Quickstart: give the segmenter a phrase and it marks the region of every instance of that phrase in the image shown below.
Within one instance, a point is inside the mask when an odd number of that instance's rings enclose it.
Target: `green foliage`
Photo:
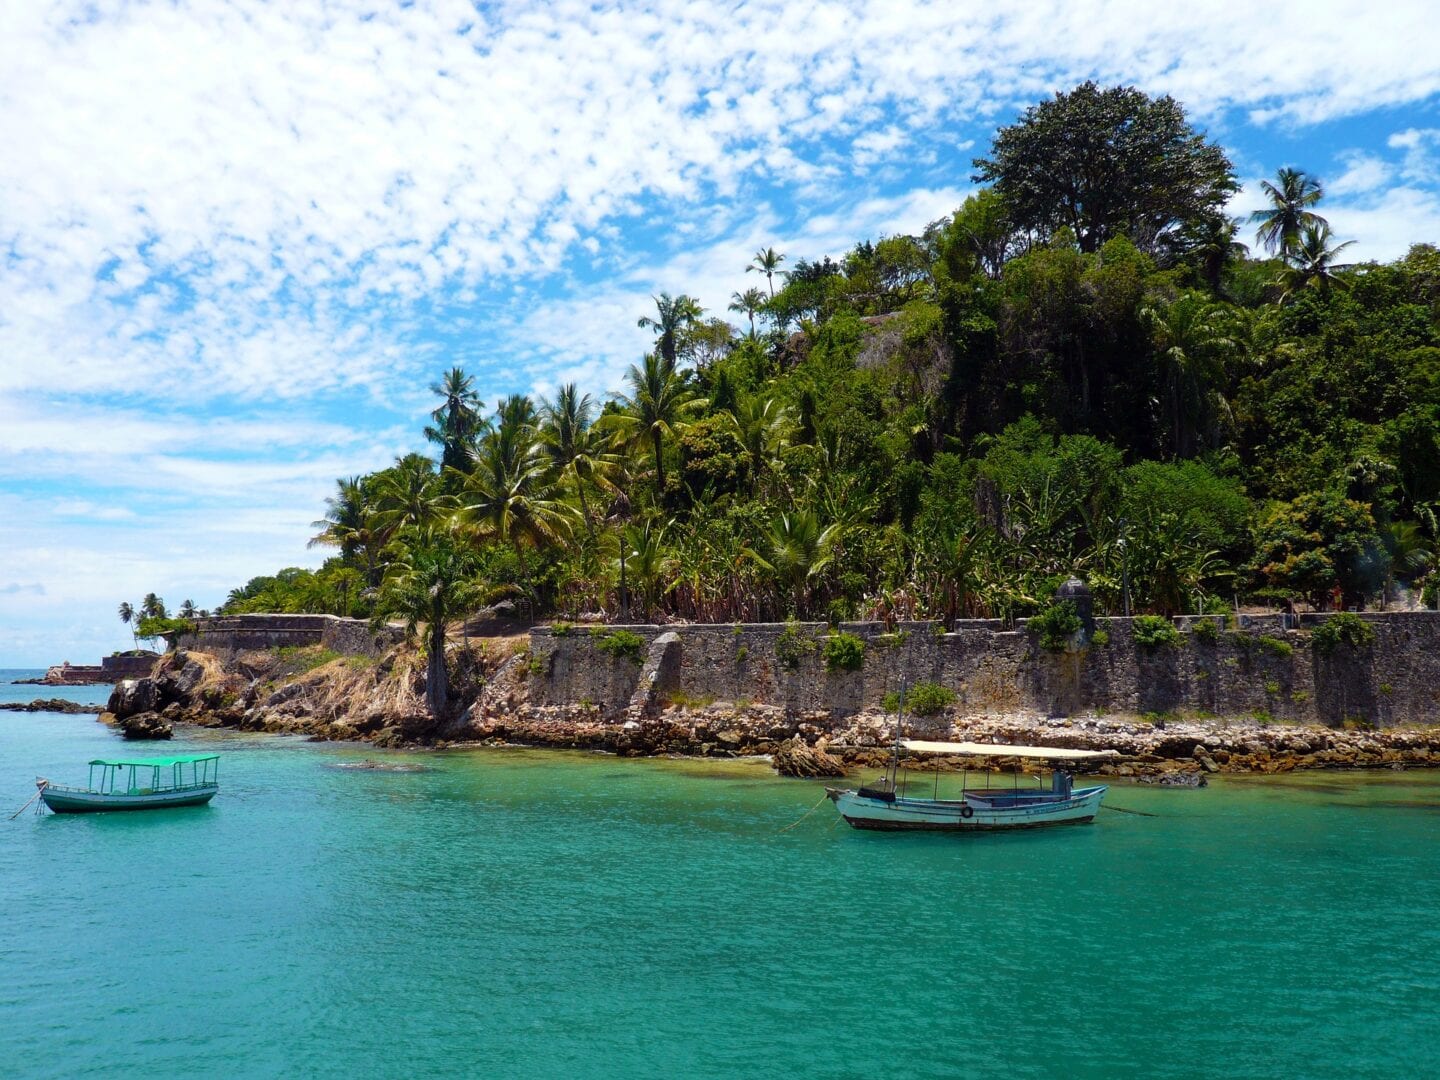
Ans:
[[[552,636],[559,638],[569,636],[572,632],[574,628],[572,624],[564,621],[558,621],[551,624],[550,628]]]
[[[885,695],[882,705],[886,711],[897,712],[902,708],[913,715],[924,717],[935,715],[954,704],[957,699],[957,694],[940,684],[931,682],[918,682],[903,693],[893,691]]]
[[[798,669],[805,656],[813,652],[817,646],[814,638],[797,623],[792,621],[787,624],[777,637],[775,645],[775,655],[782,668],[792,672]]]
[[[1136,643],[1145,648],[1152,649],[1179,644],[1181,639],[1179,633],[1170,619],[1161,616],[1141,615],[1134,617],[1132,625],[1132,635]]]
[[[1274,680],[1267,680],[1264,687],[1267,694],[1272,695],[1278,695],[1281,691],[1281,686],[1279,682]]]
[[[831,671],[857,671],[862,667],[865,653],[865,642],[857,636],[844,632],[829,634],[824,641],[823,657],[826,668]]]
[[[1213,619],[1205,618],[1192,624],[1191,631],[1192,635],[1196,641],[1212,646],[1218,643],[1220,635],[1219,625]]]
[[[1330,616],[1316,627],[1311,636],[1313,646],[1318,652],[1328,655],[1334,653],[1342,644],[1353,650],[1372,645],[1376,637],[1374,629],[1362,617],[1350,612],[1339,612]]]
[[[1027,621],[1025,630],[1038,636],[1038,645],[1048,651],[1063,651],[1076,633],[1080,631],[1083,624],[1072,601],[1061,601],[1050,605]]]
[[[631,631],[626,630],[604,631],[597,629],[591,632],[594,646],[602,652],[614,658],[621,659],[637,664],[642,663],[647,647],[646,639]]]
[[[1088,83],[1046,100],[1000,131],[979,170],[994,181],[920,234],[863,240],[835,259],[766,249],[756,254],[750,291],[732,297],[733,329],[684,293],[660,294],[641,314],[655,341],[602,406],[567,386],[550,402],[497,394],[458,368],[436,382],[426,434],[438,461],[413,453],[370,475],[338,479],[312,539],[332,556],[323,566],[258,577],[230,594],[225,612],[323,612],[360,617],[424,608],[421,565],[446,546],[465,556],[464,573],[440,576],[448,620],[505,599],[520,619],[576,618],[582,613],[702,622],[1016,618],[1044,611],[1059,582],[1078,571],[1091,587],[1097,613],[1212,614],[1250,598],[1358,608],[1398,582],[1416,585],[1434,602],[1440,497],[1440,251],[1420,244],[1403,259],[1347,270],[1334,265],[1338,242],[1296,216],[1275,256],[1248,257],[1222,210],[1234,183],[1224,153],[1193,129],[1176,101]],[[795,671],[807,649],[791,641],[779,666]],[[1315,209],[1285,195],[1275,210]],[[131,619],[168,613],[127,604]]]
[[[189,619],[160,616],[143,616],[138,620],[136,631],[138,638],[151,639],[183,633],[193,633],[196,628],[195,622]]]
[[[1097,629],[1091,637],[1091,644],[1096,647],[1103,648],[1109,645],[1111,640],[1109,632],[1103,629]]]
[[[1173,226],[1218,213],[1237,187],[1230,163],[1222,150],[1188,125],[1182,106],[1167,95],[1154,99],[1131,87],[1102,88],[1091,81],[1030,108],[1018,122],[997,132],[989,159],[976,159],[977,179],[993,182],[1018,228],[1046,235],[1064,227],[1073,230],[1082,251],[1097,251],[1108,239],[1123,234],[1152,243]]]
[[[1293,655],[1293,648],[1291,644],[1283,639],[1268,635],[1261,635],[1257,640],[1258,646],[1263,650],[1278,658],[1287,659]]]

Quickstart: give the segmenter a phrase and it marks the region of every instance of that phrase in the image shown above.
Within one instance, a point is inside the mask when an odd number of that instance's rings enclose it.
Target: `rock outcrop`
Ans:
[[[0,710],[23,712],[48,712],[70,714],[100,713],[104,710],[98,705],[75,702],[63,699],[54,698],[50,699],[36,699],[28,703],[0,703]]]

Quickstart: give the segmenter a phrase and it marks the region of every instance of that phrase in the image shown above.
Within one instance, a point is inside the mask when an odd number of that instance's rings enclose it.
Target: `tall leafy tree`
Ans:
[[[703,316],[703,309],[695,299],[683,294],[673,297],[666,293],[653,298],[658,312],[653,316],[641,316],[636,324],[640,327],[653,329],[657,335],[657,348],[661,356],[673,367],[677,362],[680,341],[686,330]]]
[[[616,395],[622,412],[612,415],[611,423],[628,432],[636,439],[648,441],[655,469],[657,501],[662,496],[665,489],[664,440],[673,434],[676,427],[692,416],[702,404],[678,373],[673,362],[656,353],[645,354],[641,365],[631,365],[626,374],[629,392]]]
[[[755,318],[757,313],[763,310],[766,302],[765,295],[759,289],[751,287],[742,292],[733,292],[728,308],[730,312],[742,313],[749,319],[749,336],[753,339],[756,334]]]
[[[1353,240],[1335,245],[1329,225],[1322,221],[1309,223],[1302,227],[1299,238],[1287,254],[1287,265],[1280,275],[1280,283],[1284,288],[1286,298],[1306,288],[1318,288],[1322,295],[1328,294],[1332,286],[1341,285],[1344,281],[1335,274],[1346,267],[1338,262],[1340,253],[1352,245]]]
[[[529,588],[526,550],[565,540],[574,516],[554,478],[552,464],[538,440],[534,424],[534,408],[528,398],[510,398],[502,405],[499,425],[482,442],[474,469],[465,476],[459,495],[459,517],[479,535],[513,547]]]
[[[368,588],[379,587],[382,571],[379,558],[383,542],[384,532],[376,517],[376,507],[368,478],[356,476],[336,481],[336,493],[325,500],[326,512],[324,517],[311,523],[311,527],[320,530],[309,540],[308,547],[322,546],[337,548],[344,559],[356,561],[364,568]]]
[[[580,394],[575,383],[561,386],[554,401],[544,400],[540,410],[543,421],[541,436],[544,448],[555,468],[572,482],[586,530],[593,535],[594,526],[586,493],[587,484],[596,484],[612,490],[609,474],[614,465],[614,455],[608,451],[603,433],[594,427],[595,404],[589,394]]]
[[[1260,186],[1269,203],[1268,207],[1252,212],[1251,219],[1257,226],[1257,241],[1269,252],[1284,257],[1289,256],[1299,244],[1305,229],[1326,224],[1311,208],[1320,202],[1324,193],[1319,181],[1302,170],[1286,167],[1279,170],[1275,182],[1263,181]]]
[[[750,263],[746,268],[746,272],[755,272],[763,274],[767,280],[771,301],[775,297],[774,276],[781,272],[779,266],[787,257],[770,246],[757,252]]]
[[[1232,166],[1223,150],[1189,125],[1182,106],[1169,95],[1153,98],[1132,87],[1101,88],[1092,80],[1027,110],[1018,122],[998,130],[988,158],[975,158],[976,180],[995,184],[1016,225],[1046,239],[1063,227],[1073,232],[1082,252],[1094,252],[1115,236],[1123,234],[1144,250],[1155,250],[1161,237],[1185,223],[1218,213],[1237,187]]]
[[[426,701],[429,712],[435,717],[443,716],[449,706],[450,688],[445,653],[447,624],[460,617],[479,600],[480,593],[473,576],[475,567],[473,557],[463,549],[451,543],[428,541],[412,549],[407,549],[388,569],[379,597],[378,610],[382,613],[404,617],[409,633],[413,635],[422,623],[425,628],[426,660]]]
[[[423,455],[413,453],[397,459],[394,465],[379,474],[374,485],[375,521],[377,534],[387,542],[403,529],[426,535],[446,516],[454,501],[443,492],[433,462]]]
[[[132,642],[138,649],[138,638],[136,634],[136,624],[138,615],[134,607],[127,601],[120,604],[118,610],[118,617],[123,624],[132,630]]]
[[[445,374],[439,382],[431,385],[430,391],[444,400],[431,414],[432,424],[425,428],[426,438],[442,447],[441,468],[463,471],[472,456],[475,442],[484,427],[483,412],[484,404],[474,386],[474,379],[457,366]]]

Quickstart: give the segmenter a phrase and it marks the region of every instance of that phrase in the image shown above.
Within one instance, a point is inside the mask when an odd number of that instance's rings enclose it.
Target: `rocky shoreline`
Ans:
[[[0,703],[0,711],[31,712],[49,712],[69,714],[96,714],[104,712],[104,707],[99,705],[79,703],[63,699],[54,698],[50,699],[36,699],[28,703]]]
[[[164,658],[151,678],[118,683],[101,718],[132,738],[170,738],[176,723],[302,735],[321,740],[358,740],[384,747],[444,747],[514,745],[602,751],[624,756],[771,757],[779,771],[791,775],[832,775],[887,763],[894,738],[894,718],[871,710],[840,718],[823,711],[796,715],[773,706],[717,702],[697,708],[671,704],[645,716],[605,715],[595,706],[534,706],[527,700],[525,655],[498,652],[458,676],[457,698],[471,703],[455,718],[436,722],[423,708],[423,664],[400,649],[377,661],[332,660],[309,670],[290,670],[271,653],[243,654],[225,663],[208,654],[182,650]],[[906,735],[928,739],[1042,745],[1118,752],[1096,773],[1166,783],[1195,783],[1213,773],[1282,773],[1306,769],[1440,767],[1440,728],[1367,730],[1220,720],[1170,721],[1162,724],[1121,718],[956,715],[951,713],[906,719]],[[980,766],[976,759],[928,757],[910,761],[910,768],[953,770]]]

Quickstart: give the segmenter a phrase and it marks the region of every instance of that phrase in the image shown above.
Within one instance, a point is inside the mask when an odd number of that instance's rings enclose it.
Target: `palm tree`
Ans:
[[[163,601],[154,592],[146,594],[141,603],[140,612],[141,618],[157,618],[162,619],[167,617],[167,611]]]
[[[514,547],[528,588],[528,570],[524,548],[558,542],[567,536],[575,512],[563,500],[547,455],[538,441],[533,424],[525,418],[527,410],[533,421],[533,408],[528,399],[511,399],[502,406],[501,425],[482,442],[474,469],[465,477],[459,496],[459,519],[482,535]]]
[[[1339,264],[1336,260],[1340,252],[1352,245],[1352,240],[1330,247],[1333,236],[1327,223],[1319,222],[1305,225],[1297,242],[1287,257],[1288,266],[1280,275],[1279,283],[1284,287],[1282,302],[1304,288],[1315,287],[1327,296],[1332,284],[1344,288],[1344,279],[1335,276],[1335,272],[1347,268],[1349,264]]]
[[[754,395],[743,400],[732,410],[722,414],[730,423],[749,459],[751,495],[755,494],[761,477],[771,470],[786,445],[790,426],[789,413],[777,398]]]
[[[596,405],[589,394],[580,395],[575,383],[561,386],[554,402],[542,398],[541,413],[543,424],[540,435],[545,449],[555,467],[573,482],[587,531],[593,536],[593,525],[585,489],[587,482],[595,482],[606,487],[611,487],[607,475],[614,463],[613,455],[606,451],[602,432],[596,430],[592,423]]]
[[[619,568],[623,563],[642,600],[644,617],[649,617],[656,607],[660,596],[674,585],[673,579],[668,586],[665,580],[673,577],[677,562],[665,544],[666,525],[656,526],[653,521],[647,521],[641,526],[630,525],[623,527],[619,535],[620,552],[612,564]]]
[[[749,321],[749,335],[752,339],[756,336],[755,317],[758,311],[763,310],[766,300],[764,294],[757,288],[751,287],[742,293],[737,291],[732,294],[731,302],[728,306],[729,311],[745,314]]]
[[[762,273],[766,276],[769,287],[770,299],[774,299],[773,277],[779,270],[780,263],[785,261],[786,256],[778,252],[772,247],[768,247],[757,252],[752,261],[746,268],[746,272],[757,272]]]
[[[1237,222],[1217,213],[1203,217],[1182,229],[1179,238],[1186,255],[1194,261],[1201,277],[1209,286],[1213,294],[1220,292],[1225,267],[1249,254],[1247,246],[1236,239],[1239,227]]]
[[[338,480],[336,494],[325,501],[326,515],[310,525],[320,531],[308,541],[307,547],[324,546],[338,548],[345,560],[361,559],[364,563],[368,588],[376,588],[380,583],[378,559],[383,533],[378,523],[369,478],[357,476]]]
[[[431,413],[433,424],[426,427],[424,432],[427,439],[442,446],[441,469],[463,470],[473,454],[474,442],[485,426],[482,414],[484,405],[474,387],[474,379],[457,366],[445,374],[441,381],[430,386],[430,391],[444,399],[443,404]]]
[[[1227,361],[1240,349],[1229,307],[1211,301],[1201,293],[1189,293],[1165,305],[1148,305],[1140,309],[1140,318],[1150,333],[1152,345],[1165,370],[1173,454],[1184,457],[1192,453],[1199,428],[1207,428],[1212,446],[1216,441],[1216,418],[1226,408],[1218,388],[1223,385]]]
[[[445,660],[446,627],[448,622],[464,614],[479,598],[479,589],[472,577],[474,566],[470,554],[452,544],[425,543],[407,552],[389,567],[379,598],[379,612],[404,616],[408,633],[413,635],[421,622],[425,623],[427,664],[426,683],[426,704],[432,716],[439,717],[447,710],[449,698],[448,672]]]
[[[1309,210],[1323,198],[1323,189],[1318,180],[1301,170],[1285,167],[1277,172],[1277,183],[1262,181],[1261,189],[1271,203],[1267,209],[1253,211],[1251,221],[1257,224],[1257,241],[1273,254],[1287,257],[1300,241],[1302,232],[1306,227],[1326,224],[1325,220]]]
[[[182,604],[178,613],[181,618],[188,619],[192,619],[196,617],[198,613],[195,605],[192,600],[186,599]]]
[[[690,326],[699,320],[704,310],[694,298],[684,294],[673,298],[666,292],[654,298],[657,310],[657,317],[641,316],[636,324],[642,328],[652,328],[657,332],[659,352],[673,367],[676,363],[679,337]]]
[[[749,552],[760,565],[774,574],[789,586],[792,611],[798,615],[805,610],[809,584],[829,567],[840,530],[836,524],[822,528],[814,512],[802,511],[782,512],[773,519],[763,540],[764,553]]]
[[[386,542],[402,530],[409,529],[426,536],[452,505],[453,499],[440,491],[433,461],[421,454],[412,453],[397,459],[391,467],[378,474],[374,482],[375,505],[374,520],[377,537]]]
[[[123,624],[131,629],[133,646],[138,649],[138,639],[135,624],[137,617],[137,613],[133,606],[127,601],[120,604],[118,610],[118,615]]]
[[[655,465],[657,501],[663,496],[665,481],[663,454],[663,439],[668,436],[703,404],[685,384],[676,371],[674,363],[655,353],[647,353],[641,365],[631,365],[625,376],[631,393],[615,395],[623,411],[609,423],[630,431],[633,439],[648,438]]]

